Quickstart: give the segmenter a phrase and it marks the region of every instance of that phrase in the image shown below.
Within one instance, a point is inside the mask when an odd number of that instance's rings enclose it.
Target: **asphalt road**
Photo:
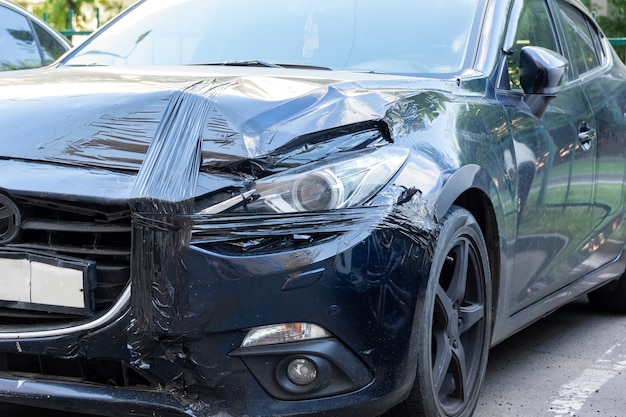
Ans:
[[[626,315],[601,313],[591,308],[585,299],[580,299],[526,329],[492,349],[486,379],[475,417],[626,417]],[[81,415],[5,405],[0,404],[0,416],[23,417],[88,417]]]
[[[557,417],[561,416],[590,417],[626,417],[626,315],[613,314],[598,312],[583,298],[572,303],[493,348],[490,353],[490,362],[475,417]]]

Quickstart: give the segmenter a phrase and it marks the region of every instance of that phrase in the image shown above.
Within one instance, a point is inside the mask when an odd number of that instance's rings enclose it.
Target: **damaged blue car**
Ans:
[[[474,413],[491,346],[585,293],[593,305],[617,311],[626,311],[624,188],[626,165],[626,70],[593,19],[577,0],[460,0],[455,2],[327,0],[143,0],[131,7],[52,67],[0,74],[0,401],[111,416],[408,416],[469,417]]]

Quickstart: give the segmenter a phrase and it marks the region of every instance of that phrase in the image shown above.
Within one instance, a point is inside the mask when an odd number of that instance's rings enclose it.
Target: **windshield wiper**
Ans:
[[[279,68],[283,68],[279,65],[275,64],[264,61],[256,60],[233,60],[231,61],[227,61],[210,63],[196,64],[194,65],[200,65],[223,66],[243,66],[262,67]]]
[[[321,70],[333,70],[330,68],[326,67],[302,64],[292,64],[282,63],[280,64],[272,63],[260,60],[231,60],[233,61],[228,61],[208,63],[194,64],[193,65],[221,66],[240,66],[244,67],[248,66],[253,67],[284,68],[310,69]]]

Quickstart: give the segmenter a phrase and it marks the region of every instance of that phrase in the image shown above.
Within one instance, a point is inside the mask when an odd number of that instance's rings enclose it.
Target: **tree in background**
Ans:
[[[610,37],[626,37],[626,0],[609,0],[609,4],[611,5],[610,12],[610,16],[602,16],[598,17],[598,22],[607,36]]]
[[[606,35],[611,38],[626,37],[626,0],[608,0],[609,6],[609,16],[597,16],[596,20]],[[593,0],[583,0],[583,3],[587,6],[589,10],[594,10]]]
[[[45,2],[32,7],[32,11],[41,17],[45,15],[49,24],[59,30],[63,30],[72,27],[76,30],[95,30],[97,25],[96,12],[96,8],[99,8],[101,12],[101,22],[103,23],[120,12],[135,0],[46,0]],[[74,11],[73,22],[69,22],[70,10]],[[26,0],[17,0],[18,3],[26,3]]]

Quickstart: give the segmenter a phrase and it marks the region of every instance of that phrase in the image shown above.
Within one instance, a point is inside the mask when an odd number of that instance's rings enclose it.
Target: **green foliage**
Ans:
[[[70,28],[69,15],[69,10],[74,10],[75,16],[72,25],[75,29],[84,29],[86,28],[84,4],[93,5],[94,0],[48,0],[44,3],[34,8],[34,12],[42,17],[46,12],[48,23],[59,30],[63,29]]]
[[[96,8],[99,8],[101,13],[101,24],[120,12],[126,7],[132,3],[132,0],[46,0],[45,2],[33,8],[33,12],[41,17],[45,15],[49,24],[59,30],[69,29],[71,27],[75,30],[92,30],[96,29]],[[74,10],[74,17],[71,23],[69,20],[70,15],[69,10]]]
[[[597,21],[607,36],[612,38],[621,37],[626,37],[626,0],[608,0],[609,8],[609,16],[598,16]],[[583,2],[590,10],[594,10],[596,8],[594,5],[593,0],[583,0]]]

